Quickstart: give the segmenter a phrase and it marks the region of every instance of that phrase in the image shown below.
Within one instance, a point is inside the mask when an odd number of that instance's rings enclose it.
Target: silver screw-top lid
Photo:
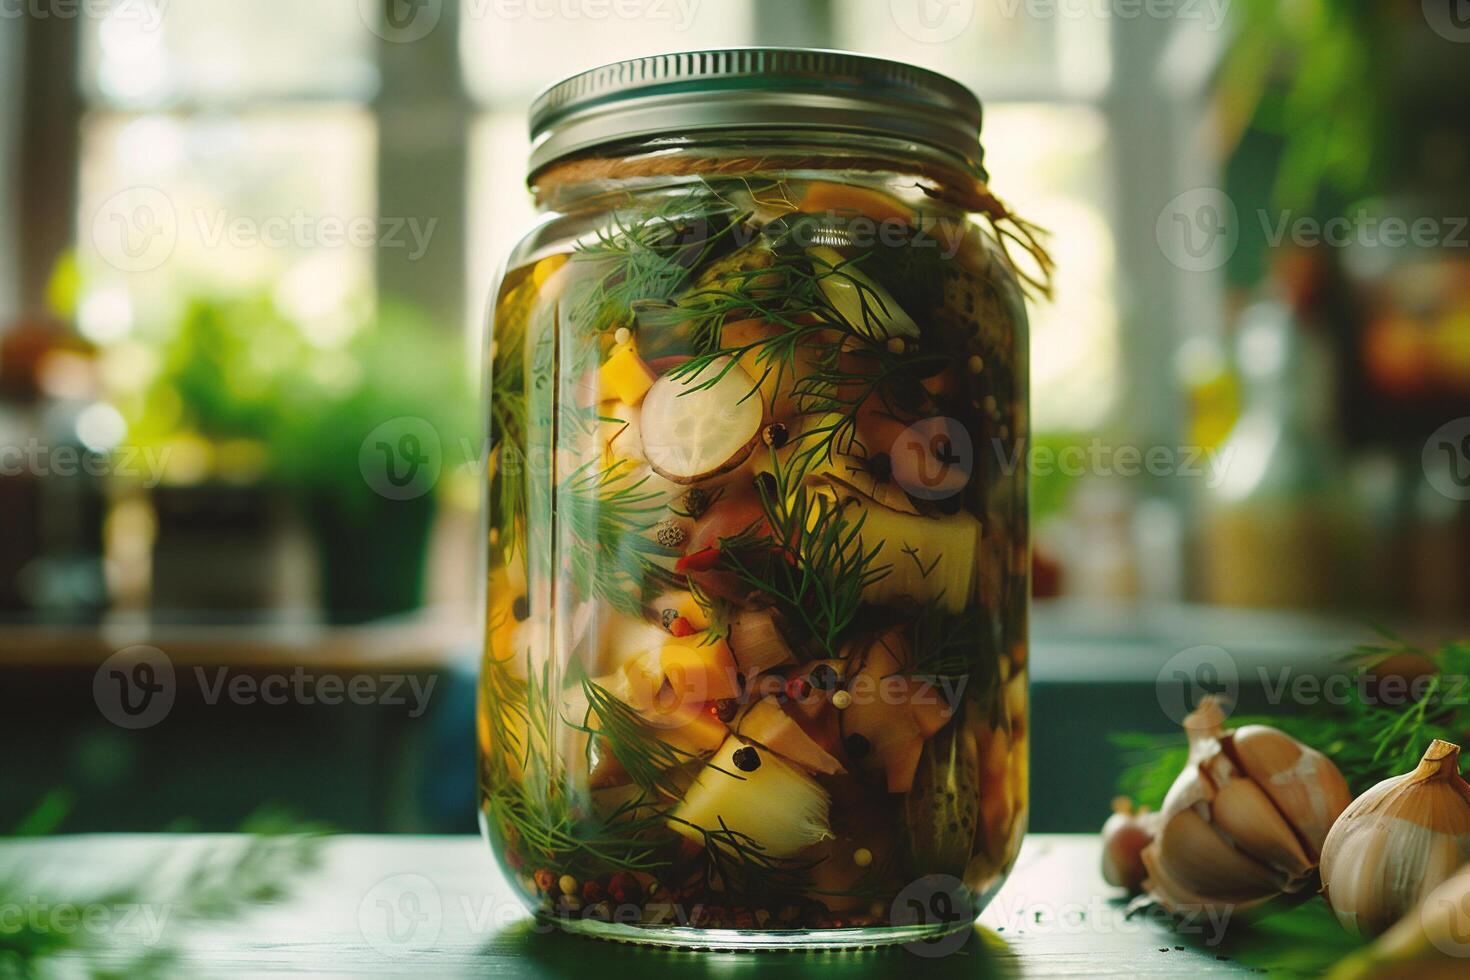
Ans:
[[[722,49],[655,55],[618,62],[577,74],[550,87],[534,100],[530,114],[532,173],[559,159],[602,145],[629,139],[725,130],[804,129],[878,135],[907,140],[951,154],[976,173],[983,172],[979,133],[983,111],[977,98],[966,87],[942,74],[897,62],[848,52],[770,47]]]

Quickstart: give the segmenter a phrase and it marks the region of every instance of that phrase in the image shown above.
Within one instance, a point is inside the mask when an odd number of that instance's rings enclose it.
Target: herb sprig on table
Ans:
[[[0,929],[0,977],[77,973],[76,956],[87,956],[84,973],[93,976],[139,977],[179,971],[188,964],[176,941],[179,925],[242,915],[252,905],[282,898],[302,875],[318,866],[323,827],[297,821],[281,811],[265,808],[249,818],[239,828],[245,839],[211,846],[208,851],[181,868],[166,861],[143,876],[86,894],[60,892],[46,869],[15,851],[0,857],[0,893],[15,910]],[[105,909],[109,915],[134,907],[153,911],[159,934],[130,942],[122,929],[61,928],[54,914],[61,908],[79,910]],[[36,837],[58,830],[71,806],[68,794],[60,790],[48,795],[16,829],[16,838]]]

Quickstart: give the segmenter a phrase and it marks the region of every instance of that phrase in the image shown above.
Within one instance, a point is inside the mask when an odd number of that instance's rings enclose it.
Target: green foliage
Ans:
[[[1470,641],[1450,641],[1430,653],[1399,640],[1387,638],[1383,644],[1358,647],[1344,658],[1353,675],[1352,694],[1344,705],[1306,715],[1230,716],[1230,727],[1268,723],[1329,756],[1343,773],[1355,795],[1383,780],[1412,770],[1430,741],[1437,738],[1460,744],[1470,730],[1470,700],[1462,688],[1470,674]],[[1122,733],[1112,739],[1124,751],[1129,764],[1119,779],[1119,791],[1157,809],[1187,757],[1182,733],[1169,735]],[[1373,690],[1368,672],[1389,658],[1401,654],[1421,655],[1433,663],[1439,674],[1428,680],[1420,698],[1399,705],[1398,698],[1364,698],[1364,692]]]
[[[340,506],[369,501],[372,491],[360,473],[358,457],[363,441],[376,426],[401,418],[423,419],[438,433],[445,472],[459,463],[479,464],[479,448],[474,438],[476,401],[466,369],[466,350],[460,333],[410,307],[384,302],[375,321],[362,327],[341,351],[308,359],[295,374],[282,406],[284,415],[272,441],[277,479],[290,490],[331,499]]]
[[[146,440],[163,440],[180,432],[192,432],[212,440],[241,439],[269,442],[282,424],[282,408],[301,365],[310,352],[301,331],[264,296],[238,299],[195,298],[186,302],[179,322],[159,347],[161,369],[147,392],[141,417],[134,421],[135,434]]]
[[[267,296],[195,298],[187,302],[179,322],[157,339],[160,367],[131,423],[136,439],[159,444],[189,433],[217,443],[244,439],[266,450],[265,479],[301,495],[325,496],[346,505],[367,499],[371,492],[358,470],[358,453],[363,439],[379,424],[403,417],[424,419],[438,431],[446,467],[462,460],[475,413],[460,333],[413,309],[384,300],[375,319],[359,324],[344,343],[336,346],[314,343],[303,326],[286,316]]]
[[[1274,136],[1282,142],[1272,202],[1276,208],[1313,208],[1328,194],[1347,201],[1367,192],[1376,169],[1383,164],[1390,89],[1386,84],[1396,46],[1386,43],[1401,21],[1394,4],[1361,0],[1303,0],[1286,6],[1274,0],[1242,0],[1234,6],[1235,37],[1222,69],[1218,91],[1227,119]]]
[[[56,959],[63,956],[84,956],[89,975],[131,977],[178,973],[183,956],[177,946],[178,930],[191,924],[240,916],[252,905],[282,899],[300,876],[318,866],[322,827],[300,823],[281,811],[261,810],[240,827],[243,837],[201,847],[186,866],[164,861],[137,878],[84,894],[59,892],[54,877],[42,865],[26,860],[24,850],[0,851],[0,896],[8,896],[18,908],[0,931],[0,977],[48,975],[54,966],[61,975],[73,975],[79,964],[70,960],[64,968]],[[153,916],[162,932],[151,946],[108,929],[60,928],[54,914],[60,909],[104,909],[119,914],[126,907],[136,907]],[[64,790],[49,794],[19,828],[21,833],[41,833],[54,828],[71,804]]]

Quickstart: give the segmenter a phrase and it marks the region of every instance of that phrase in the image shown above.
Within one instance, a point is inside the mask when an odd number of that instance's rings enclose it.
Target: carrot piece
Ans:
[[[888,195],[874,190],[826,181],[812,181],[808,186],[800,201],[800,210],[809,213],[835,212],[841,214],[857,213],[879,221],[896,221],[908,225],[914,224],[915,214],[911,208]]]

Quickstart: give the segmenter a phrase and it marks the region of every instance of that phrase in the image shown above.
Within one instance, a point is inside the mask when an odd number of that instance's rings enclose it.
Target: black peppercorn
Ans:
[[[810,682],[816,688],[826,691],[834,690],[838,682],[838,676],[835,670],[828,664],[823,663],[816,666],[811,673]]]
[[[696,487],[689,490],[684,494],[682,502],[685,513],[691,518],[698,518],[706,511],[712,502],[710,495],[706,490]]]
[[[757,492],[767,499],[773,499],[776,497],[778,488],[774,475],[768,472],[763,472],[756,477],[754,483]]]
[[[869,457],[867,461],[867,468],[870,475],[879,482],[887,482],[892,476],[892,464],[891,457],[886,453],[878,453]]]
[[[763,441],[770,447],[779,449],[785,445],[789,438],[789,433],[785,424],[780,422],[774,422],[765,428],[763,432]]]
[[[529,606],[527,597],[523,595],[515,598],[512,604],[512,614],[515,620],[519,621],[523,621],[529,617]]]
[[[679,610],[672,608],[666,608],[661,611],[660,616],[661,622],[664,629],[670,629],[674,620],[679,617]]]
[[[757,750],[749,746],[738,748],[732,755],[732,761],[737,768],[744,772],[754,772],[761,766],[761,760]]]
[[[717,716],[720,721],[729,724],[735,717],[738,710],[738,702],[734,699],[719,700],[716,704],[717,712]]]
[[[870,752],[871,746],[869,740],[861,734],[854,733],[847,736],[844,740],[844,746],[849,756],[854,759],[864,758]]]

